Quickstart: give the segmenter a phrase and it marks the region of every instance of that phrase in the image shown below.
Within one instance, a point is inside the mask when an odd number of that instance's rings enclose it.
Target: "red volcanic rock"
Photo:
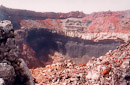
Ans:
[[[42,19],[51,18],[55,19],[62,18],[69,18],[70,17],[81,18],[85,16],[86,15],[82,12],[77,11],[73,11],[68,13],[62,13],[48,12],[43,12],[45,13],[32,11],[23,10],[15,9],[7,8],[3,6],[0,6],[0,10],[4,13],[9,15],[10,16],[5,18],[10,18],[14,16],[16,17],[16,16],[21,18],[22,19]]]
[[[12,23],[14,27],[14,29],[19,29],[21,27],[20,24],[21,20],[28,20],[26,19],[35,20],[41,20],[49,18],[52,19],[63,19],[71,17],[78,18],[83,17],[86,15],[82,12],[76,11],[77,12],[62,13],[47,12],[42,13],[42,12],[29,11],[25,10],[14,9],[3,7],[5,6],[0,6],[0,13],[1,11],[0,19],[5,20],[10,20]]]
[[[20,52],[19,56],[22,57],[29,68],[36,68],[34,67],[44,66],[42,62],[37,58],[36,57],[35,52],[32,48],[28,47],[30,46],[28,45],[24,43],[23,42],[22,46],[18,47],[20,48],[20,50],[19,54]],[[30,62],[31,62],[31,63],[30,64]]]
[[[67,29],[64,27],[66,24],[67,23],[62,20],[72,18],[77,18],[82,20],[81,23],[76,23],[80,21],[78,20],[73,19],[72,21],[75,21],[72,24],[76,24],[72,26],[71,27],[71,23],[70,23],[69,27],[74,28],[80,29],[81,27],[83,30],[83,32],[96,33],[100,32],[119,33],[117,32],[124,33],[129,33],[130,28],[129,30],[130,25],[129,20],[130,22],[129,10],[127,11],[120,11],[114,12],[110,11],[104,12],[97,12],[90,14],[86,14],[86,16],[83,12],[75,11],[77,12],[62,13],[46,12],[44,13],[31,11],[23,10],[11,9],[1,6],[0,9],[2,12],[2,13],[6,15],[7,14],[10,16],[6,17],[8,16],[3,17],[6,19],[10,19],[13,23],[15,28],[16,27],[20,28],[20,25],[25,27],[28,28],[40,28],[57,29]],[[84,24],[86,24],[86,28],[85,26]]]
[[[21,24],[20,22],[21,26],[23,26],[29,29],[32,28],[42,28],[55,29],[61,29],[62,28],[60,23],[60,19],[47,19],[43,20],[21,20]]]
[[[96,33],[101,32],[107,32],[114,33],[112,32],[117,33],[130,33],[129,28],[130,27],[129,23],[126,23],[128,24],[124,26],[127,26],[128,29],[126,29],[121,25],[124,24],[120,22],[122,21],[127,22],[130,20],[130,18],[127,17],[128,16],[127,11],[118,12],[114,12],[108,11],[109,12],[105,12],[93,13],[91,14],[86,16],[86,17],[83,18],[84,21],[91,20],[92,20],[92,23],[91,23],[86,31],[91,33],[92,32]],[[126,21],[125,19],[126,18]]]
[[[119,32],[120,32],[119,28],[120,30],[120,19],[117,17],[113,17],[109,16],[111,17],[108,16],[106,17],[101,17],[97,18],[94,20],[93,21],[89,26],[87,30],[89,32],[95,32],[93,33],[102,32],[116,32],[114,33]]]
[[[80,68],[81,66],[85,66],[87,65],[83,63],[79,63]]]
[[[105,12],[99,12],[85,15],[84,13],[78,11],[74,12],[64,13],[60,13],[48,12],[44,13],[31,11],[23,10],[11,9],[3,7],[0,7],[0,11],[2,11],[2,14],[6,15],[7,13],[8,17],[4,15],[5,19],[9,19],[13,21],[14,27],[15,27],[19,26],[19,28],[22,27],[29,28],[25,30],[29,30],[32,28],[41,28],[52,29],[56,29],[53,31],[56,31],[60,29],[61,33],[61,34],[72,37],[76,37],[84,39],[92,40],[96,41],[106,39],[122,39],[128,41],[129,39],[130,38],[126,35],[123,34],[129,34],[130,34],[130,25],[129,20],[130,22],[130,15],[129,17],[130,12],[128,11],[113,12],[109,11]],[[34,51],[30,46],[26,44],[21,41],[22,42],[21,49],[23,53],[21,56],[22,58],[22,55],[27,64],[29,62],[27,61],[37,62],[37,61],[39,62],[39,60],[35,58],[36,56]],[[33,65],[39,66],[37,65],[43,65],[41,64],[46,62],[41,62]],[[27,37],[26,32],[25,33],[20,35],[24,36],[23,39]],[[101,33],[107,33],[105,34],[99,34]],[[32,66],[28,64],[30,68]],[[95,34],[93,33],[97,33],[98,34]],[[88,34],[91,33],[92,33],[92,34]],[[116,33],[118,34],[113,34]],[[25,34],[26,36],[23,35]],[[121,32],[122,34],[120,34]]]
[[[61,33],[67,36],[74,37],[76,37],[89,40],[93,40],[97,42],[97,41],[105,39],[121,39],[125,41],[128,41],[129,39],[128,35],[130,34],[130,28],[129,30],[130,25],[129,21],[130,19],[128,15],[130,14],[126,12],[128,11],[114,12],[109,11],[107,12],[100,12],[89,14],[82,18],[69,18],[67,17],[78,16],[83,16],[83,14],[79,12],[71,12],[66,14],[60,13],[59,13],[56,15],[53,13],[45,13],[44,16],[49,16],[49,18],[45,19],[38,19],[34,20],[30,19],[24,20],[26,19],[21,20],[20,23],[21,26],[27,28],[27,30],[31,30],[33,28],[38,28],[55,29],[55,32],[56,30],[58,34],[59,33],[58,31],[60,28]],[[65,17],[62,19],[56,19],[52,18],[52,15],[57,17],[57,15],[61,18],[61,17]],[[32,49],[31,47],[28,49]],[[41,62],[44,63],[45,66],[45,62]],[[36,57],[35,55],[34,57]],[[65,18],[66,17],[68,18]]]
[[[54,19],[50,18],[42,20],[21,20],[21,26],[23,26],[30,29],[31,28],[41,28],[56,29],[60,29],[72,31],[75,30],[78,32],[96,33],[100,33],[104,32],[109,33],[130,33],[130,22],[129,24],[130,18],[128,17],[129,13],[127,11],[115,12],[107,11],[109,12],[100,12],[89,14],[87,14],[84,18],[83,15],[85,15],[79,12],[72,12],[65,14],[62,13],[58,15],[60,17],[64,17],[64,19]],[[68,18],[70,17],[77,17],[75,18]]]
[[[122,85],[126,85],[130,83],[129,79],[130,79],[130,71],[129,65],[130,61],[129,57],[130,55],[129,50],[130,52],[130,42],[128,42],[118,47],[116,50],[109,52],[104,56],[102,56],[98,58],[94,58],[94,57],[86,64],[81,63],[80,66],[75,65],[72,61],[68,60],[63,62],[58,63],[60,62],[50,65],[48,65],[44,68],[42,68],[30,69],[30,71],[35,79],[36,79],[37,83],[42,84],[50,84],[59,85],[63,84],[72,85],[78,84],[79,85],[92,85],[96,84],[101,85],[107,84],[109,85],[113,84]],[[112,56],[114,57],[111,57]],[[120,63],[121,62],[123,63]]]

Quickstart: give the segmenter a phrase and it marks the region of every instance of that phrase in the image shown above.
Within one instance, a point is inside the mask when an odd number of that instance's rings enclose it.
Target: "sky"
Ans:
[[[129,10],[130,8],[130,0],[0,0],[0,5],[2,5],[10,8],[21,9],[31,10],[39,12],[63,12],[67,13],[65,12],[76,11],[83,11],[85,13],[89,13],[101,11],[109,11],[107,10],[116,11]]]

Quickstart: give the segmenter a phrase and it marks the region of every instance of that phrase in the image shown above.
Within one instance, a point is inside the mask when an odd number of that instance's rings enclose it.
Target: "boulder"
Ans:
[[[6,20],[2,21],[0,21],[0,85],[5,85],[3,84],[8,85],[34,85],[33,79],[31,75],[27,66],[23,60],[24,59],[19,58],[17,54],[18,54],[17,44],[16,46],[15,41],[15,40],[14,36],[15,38],[13,27],[10,21]]]

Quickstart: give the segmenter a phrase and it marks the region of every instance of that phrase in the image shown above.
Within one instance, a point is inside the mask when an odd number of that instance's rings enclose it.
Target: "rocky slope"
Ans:
[[[123,44],[113,51],[108,52],[107,54],[98,58],[94,58],[94,56],[87,64],[81,63],[78,66],[73,63],[73,62],[69,60],[62,62],[58,62],[51,65],[48,65],[44,68],[40,68],[32,69],[30,70],[33,76],[38,84],[55,85],[62,85],[60,84],[67,85],[129,85],[130,83],[130,42]]]
[[[29,68],[34,67],[44,66],[51,63],[55,61],[53,57],[55,53],[60,52],[58,53],[60,54],[56,56],[62,55],[66,57],[68,60],[68,58],[74,60],[76,64],[77,63],[81,62],[85,63],[92,57],[98,57],[103,55],[110,50],[114,50],[115,48],[121,44],[130,40],[130,10],[113,12],[110,11],[93,13],[89,14],[85,14],[81,12],[76,11],[78,12],[60,13],[47,12],[45,13],[37,12],[25,10],[12,9],[1,6],[0,9],[0,18],[1,20],[8,19],[6,20],[11,20],[14,26],[16,37],[16,42],[18,45],[20,50],[19,55],[22,59],[23,58],[29,67]],[[36,65],[35,62],[39,62]]]
[[[34,85],[33,79],[31,75],[27,66],[23,60],[24,59],[22,59],[18,57],[18,52],[17,54],[18,50],[15,42],[14,36],[15,38],[14,31],[12,28],[12,25],[10,21],[4,20],[6,21],[0,21],[0,85]]]
[[[11,84],[16,84],[20,83],[25,84],[33,84],[32,79],[28,71],[26,63],[31,70],[30,70],[36,80],[40,84],[52,84],[57,85],[63,84],[68,85],[72,84],[84,85],[88,84],[90,85],[99,84],[125,85],[129,84],[130,71],[129,67],[130,57],[130,43],[128,43],[130,39],[130,10],[113,12],[110,11],[93,13],[89,14],[85,14],[81,12],[57,13],[50,12],[46,13],[42,13],[38,12],[24,10],[12,9],[1,6],[0,9],[0,20],[8,20],[12,21],[13,26],[15,30],[14,32],[16,36],[15,40],[18,45],[19,51],[20,52],[16,53],[16,46],[15,46],[13,30],[7,28],[12,28],[10,22],[6,21],[1,21],[0,24],[1,25],[0,30],[1,34],[0,41],[0,61],[1,65],[0,72],[0,83]],[[5,69],[8,74],[4,74]],[[25,61],[25,64],[21,58],[23,58]],[[94,58],[98,56],[100,58]],[[127,44],[121,45],[123,43]],[[17,56],[21,57],[20,58],[16,57]],[[116,46],[122,45],[119,47]],[[108,51],[113,50],[115,51]],[[79,66],[76,65],[79,64]]]

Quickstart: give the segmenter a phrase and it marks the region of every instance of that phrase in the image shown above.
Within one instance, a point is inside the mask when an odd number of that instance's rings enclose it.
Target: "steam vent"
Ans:
[[[17,44],[16,46],[15,41],[14,36],[15,38],[13,27],[12,29],[12,25],[10,21],[4,20],[5,21],[0,21],[0,85],[34,85],[33,79],[30,73],[28,68],[23,59],[19,58],[18,54],[17,51],[18,53]]]

